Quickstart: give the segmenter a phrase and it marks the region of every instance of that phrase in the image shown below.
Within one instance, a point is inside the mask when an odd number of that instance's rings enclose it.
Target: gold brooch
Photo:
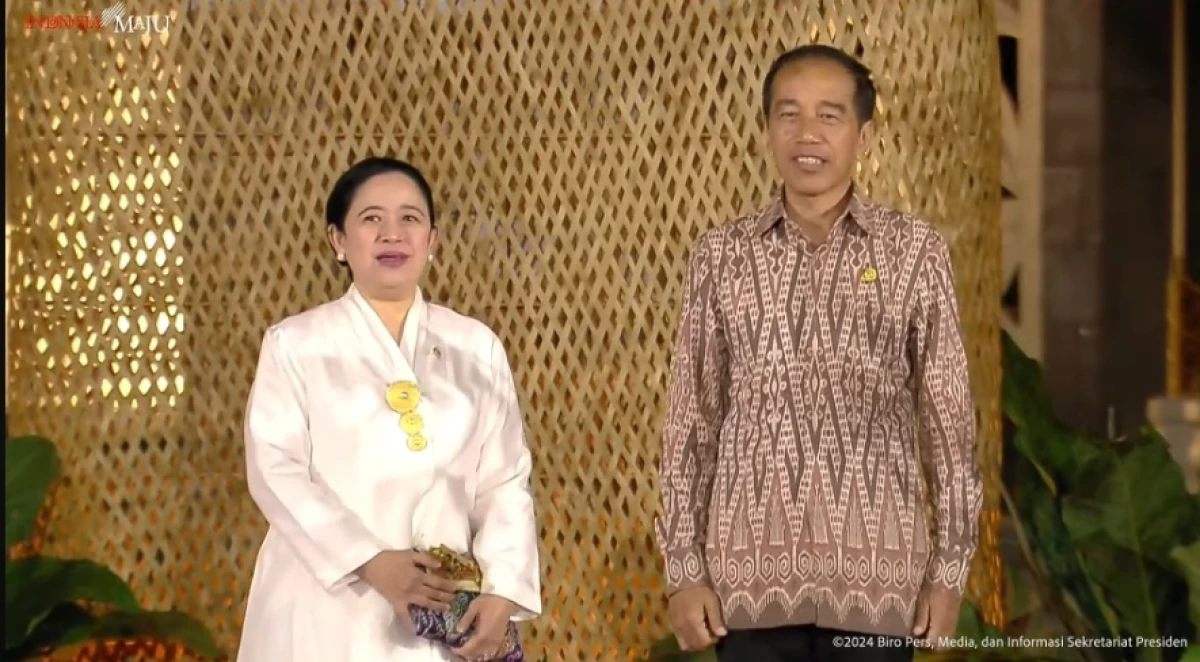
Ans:
[[[424,450],[429,443],[423,434],[424,424],[423,417],[416,410],[421,398],[419,387],[414,381],[402,381],[391,384],[386,390],[386,399],[390,408],[400,415],[399,423],[402,430],[408,437],[408,449],[417,452]]]
[[[875,282],[878,278],[878,273],[876,269],[872,267],[867,267],[862,271],[860,279],[861,283],[870,283]]]

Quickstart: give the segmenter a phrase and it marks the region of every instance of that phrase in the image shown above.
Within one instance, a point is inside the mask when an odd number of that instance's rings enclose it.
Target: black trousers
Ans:
[[[836,630],[809,625],[766,629],[732,630],[716,644],[718,662],[910,662],[914,656],[913,642],[903,637],[887,637]]]

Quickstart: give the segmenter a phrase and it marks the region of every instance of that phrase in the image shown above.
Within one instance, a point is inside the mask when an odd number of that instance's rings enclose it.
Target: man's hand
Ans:
[[[466,612],[455,628],[458,633],[467,633],[474,625],[474,631],[463,646],[452,651],[463,660],[493,660],[499,658],[509,624],[519,608],[507,599],[498,596],[485,594],[478,597],[470,603]]]
[[[678,591],[669,598],[668,612],[670,625],[682,650],[688,652],[703,650],[715,644],[717,640],[727,634],[722,615],[719,599],[712,589],[706,586],[698,586]]]
[[[923,641],[925,647],[938,648],[941,641],[945,638],[953,637],[956,631],[962,597],[944,589],[924,587],[918,597],[912,634]]]

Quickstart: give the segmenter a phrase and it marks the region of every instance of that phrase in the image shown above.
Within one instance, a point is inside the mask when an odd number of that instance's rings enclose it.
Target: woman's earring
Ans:
[[[341,253],[338,253],[336,257],[337,261],[341,263],[345,263],[345,255]]]
[[[431,253],[428,257],[428,261],[431,262],[435,261],[434,260],[434,255],[432,254]]]

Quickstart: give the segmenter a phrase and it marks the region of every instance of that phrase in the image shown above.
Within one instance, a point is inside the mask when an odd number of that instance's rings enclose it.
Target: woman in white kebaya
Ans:
[[[270,525],[255,565],[238,662],[394,662],[492,659],[511,621],[531,619],[542,611],[534,504],[529,489],[531,462],[512,374],[502,343],[485,324],[424,300],[418,284],[435,252],[438,234],[431,188],[416,167],[394,159],[370,158],[353,166],[335,183],[326,208],[329,241],[338,260],[347,265],[354,281],[343,297],[281,321],[266,332],[244,424],[249,492]],[[439,546],[474,556],[482,569],[481,596],[472,602],[465,620],[476,632],[456,651],[415,636],[409,606],[446,610],[455,586],[431,573],[438,561],[419,551]]]

